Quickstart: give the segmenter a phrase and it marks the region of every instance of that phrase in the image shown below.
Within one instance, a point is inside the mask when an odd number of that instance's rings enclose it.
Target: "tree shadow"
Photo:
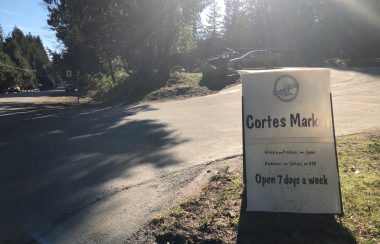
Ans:
[[[354,236],[350,232],[349,230],[340,223],[337,222],[333,215],[307,214],[274,213],[254,212],[249,212],[245,211],[244,203],[242,204],[238,229],[237,243],[243,244],[248,243],[268,244],[277,243],[287,244],[306,243],[340,243],[344,244],[351,243],[357,243]]]
[[[129,179],[134,179],[134,183],[140,180],[139,176],[144,172],[137,167],[157,169],[158,173],[167,167],[181,162],[167,150],[177,145],[186,142],[187,138],[180,138],[175,135],[176,131],[172,129],[165,123],[149,119],[140,119],[132,117],[142,112],[155,110],[148,105],[138,105],[130,107],[109,108],[103,107],[91,108],[69,107],[53,104],[24,104],[2,103],[0,105],[5,109],[0,112],[0,149],[1,153],[0,168],[0,192],[2,196],[0,202],[0,218],[10,221],[12,226],[17,226],[15,231],[21,234],[32,236],[38,236],[53,225],[68,218],[70,213],[74,213],[100,199],[116,192],[129,184]],[[2,231],[0,231],[0,240],[4,239]]]

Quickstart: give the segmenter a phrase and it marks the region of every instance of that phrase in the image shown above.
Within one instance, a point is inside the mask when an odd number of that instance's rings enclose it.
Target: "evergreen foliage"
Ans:
[[[50,88],[54,86],[54,84],[51,73],[53,72],[50,68],[50,61],[42,43],[40,37],[29,34],[25,35],[21,30],[15,27],[8,37],[4,37],[3,29],[0,26],[0,90],[4,91],[9,86],[13,84],[18,84],[23,89],[32,89],[36,88],[41,84],[41,88]]]
[[[115,76],[122,71],[127,78],[124,82],[137,89],[156,89],[167,79],[171,68],[180,57],[191,56],[191,60],[203,59],[213,55],[217,55],[230,48],[243,53],[247,51],[259,49],[268,49],[281,53],[284,61],[283,66],[296,65],[323,65],[328,61],[338,58],[352,61],[359,60],[365,64],[366,59],[380,57],[380,2],[376,0],[357,1],[359,0],[224,0],[225,12],[220,8],[218,0],[43,0],[49,12],[48,23],[64,46],[63,52],[53,54],[53,66],[62,77],[65,69],[71,69],[75,75],[74,79],[77,83],[86,83],[85,78],[100,73],[107,76],[107,81],[111,80],[114,86],[121,81]],[[23,45],[18,43],[6,47],[15,50],[10,59],[18,65],[28,65],[21,58],[17,46]],[[200,15],[205,9],[209,10],[206,23],[202,23]]]
[[[48,22],[52,29],[56,31],[58,38],[65,44],[64,59],[70,58],[73,62],[68,62],[73,70],[77,70],[81,73],[94,73],[106,71],[116,83],[115,74],[118,68],[123,69],[128,74],[147,78],[149,80],[153,77],[160,79],[167,77],[170,69],[168,65],[172,54],[178,52],[187,52],[194,46],[192,36],[190,24],[192,19],[203,9],[206,3],[201,0],[115,0],[44,0],[50,14]],[[87,67],[89,63],[98,63]],[[115,60],[121,61],[115,64]],[[93,71],[90,67],[95,68]]]
[[[331,0],[327,1],[317,0],[304,1],[300,0],[225,0],[226,11],[225,20],[225,33],[224,37],[230,47],[243,50],[266,49],[278,50],[285,54],[292,53],[305,61],[329,59],[333,57],[348,58],[380,57],[380,2],[376,0],[361,1],[353,0]]]
[[[212,0],[209,7],[209,11],[207,17],[207,21],[208,25],[206,27],[207,32],[206,33],[208,38],[213,39],[217,38],[222,36],[222,19],[221,8],[216,0]]]

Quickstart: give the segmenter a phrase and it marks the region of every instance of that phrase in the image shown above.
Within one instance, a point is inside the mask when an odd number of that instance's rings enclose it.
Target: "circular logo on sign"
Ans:
[[[297,80],[293,77],[288,75],[283,75],[276,80],[274,87],[274,95],[276,95],[276,97],[282,101],[287,102],[293,101],[298,96],[299,90],[299,84]]]

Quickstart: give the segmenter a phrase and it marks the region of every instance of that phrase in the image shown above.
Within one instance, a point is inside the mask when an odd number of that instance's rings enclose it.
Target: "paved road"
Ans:
[[[97,108],[82,108],[63,106],[53,102],[66,98],[60,96],[59,91],[14,96],[6,95],[0,96],[0,149],[1,153],[0,190],[0,242],[25,243],[33,239],[45,243],[106,243],[125,242],[155,213],[168,207],[184,187],[205,168],[205,162],[241,154],[241,86],[237,85],[214,95],[183,100],[138,105],[129,107]],[[332,86],[337,135],[341,135],[380,128],[380,69],[332,70]]]

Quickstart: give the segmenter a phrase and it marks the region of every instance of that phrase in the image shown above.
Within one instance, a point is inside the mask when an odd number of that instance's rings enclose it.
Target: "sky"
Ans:
[[[20,29],[26,34],[30,32],[33,35],[39,35],[45,47],[55,51],[58,51],[60,48],[57,40],[55,37],[55,32],[50,30],[47,24],[47,17],[48,13],[46,9],[43,5],[41,0],[0,0],[0,24],[4,30],[4,34],[7,35],[11,32],[15,25]]]

